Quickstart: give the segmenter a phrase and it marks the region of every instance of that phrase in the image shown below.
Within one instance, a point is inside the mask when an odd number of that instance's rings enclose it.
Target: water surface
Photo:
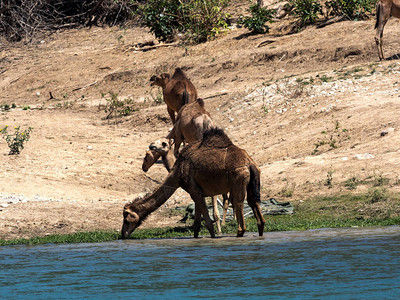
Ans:
[[[0,299],[7,299],[116,299],[130,297],[138,299],[218,298],[287,299],[398,299],[400,295],[400,226],[389,227],[361,229],[357,228],[265,233],[263,239],[247,233],[245,238],[225,237],[215,239],[203,238],[116,241],[107,243],[27,246],[0,246]]]

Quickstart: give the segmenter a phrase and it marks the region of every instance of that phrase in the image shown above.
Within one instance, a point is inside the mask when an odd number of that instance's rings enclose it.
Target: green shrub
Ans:
[[[3,137],[6,141],[10,149],[9,155],[21,154],[20,153],[20,151],[24,148],[23,143],[29,140],[32,129],[31,127],[24,131],[20,131],[20,126],[14,128],[14,134],[9,134],[8,131],[8,126],[7,124],[4,128],[0,129],[1,134],[2,133]]]
[[[331,0],[326,2],[326,7],[329,15],[342,16],[342,15],[347,16],[350,20],[364,19],[367,17],[367,13],[371,13],[372,10],[375,6],[376,0]]]
[[[104,110],[107,114],[106,119],[110,119],[113,115],[116,119],[118,117],[131,115],[133,111],[134,112],[140,110],[137,108],[133,99],[124,99],[122,100],[118,99],[118,94],[113,92],[109,92],[110,97],[112,98],[106,98],[107,103],[105,106]],[[105,97],[104,93],[102,96]]]
[[[247,10],[251,13],[251,16],[243,17],[241,17],[241,19],[240,24],[241,24],[250,31],[255,34],[264,33],[270,32],[269,31],[269,26],[265,23],[270,22],[271,24],[274,10],[268,9],[267,9],[260,7],[256,4],[249,6],[251,7]]]
[[[299,17],[300,22],[300,26],[304,26],[306,25],[315,23],[318,19],[320,14],[322,14],[322,7],[319,1],[317,0],[291,0],[290,2],[293,6],[292,14],[293,14],[298,17]]]
[[[371,203],[381,202],[382,201],[386,201],[388,198],[388,193],[386,188],[381,187],[378,187],[374,188],[370,188],[368,191],[368,197]]]
[[[227,15],[222,10],[228,6],[230,0],[187,0],[183,1],[165,0],[150,0],[138,7],[138,12],[141,18],[141,25],[149,28],[150,32],[154,33],[157,39],[164,41],[173,41],[178,34],[182,34],[188,41],[196,43],[207,41],[210,37],[214,36],[220,32],[221,28],[226,29],[228,25],[225,20]]]

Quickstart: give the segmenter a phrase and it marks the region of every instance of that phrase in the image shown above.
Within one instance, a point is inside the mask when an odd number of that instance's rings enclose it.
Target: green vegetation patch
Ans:
[[[291,215],[265,215],[265,232],[303,230],[326,228],[381,226],[400,225],[400,194],[392,194],[380,187],[376,187],[363,194],[354,194],[350,193],[337,196],[321,197],[315,197],[306,199],[295,205],[295,213]],[[60,235],[51,235],[43,237],[37,237],[29,239],[0,240],[0,246],[23,244],[28,245],[56,243],[85,243],[104,242],[116,240],[121,238],[120,233],[115,231],[97,231],[95,232],[81,232],[72,234]],[[131,235],[131,239],[168,238],[189,237],[193,237],[192,223],[184,226],[144,229],[137,229]],[[237,229],[237,221],[232,221],[221,227],[223,234],[236,235]],[[257,232],[257,223],[254,217],[246,218],[246,226],[248,232]],[[210,236],[207,230],[204,226],[200,232],[200,236]]]

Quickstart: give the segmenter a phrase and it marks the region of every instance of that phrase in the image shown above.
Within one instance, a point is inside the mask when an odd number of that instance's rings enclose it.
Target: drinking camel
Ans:
[[[143,161],[142,168],[143,172],[147,172],[154,163],[161,157],[164,166],[169,173],[172,169],[176,160],[170,145],[169,140],[165,139],[161,139],[156,141],[155,141],[150,144]],[[223,193],[223,216],[221,224],[220,222],[221,218],[219,213],[218,206],[218,200],[216,196],[211,196],[211,201],[213,209],[213,215],[214,221],[217,225],[217,230],[219,234],[222,233],[221,225],[225,225],[226,221],[227,211],[229,207],[229,200],[227,195]]]
[[[244,199],[247,193],[247,202],[252,209],[257,220],[259,236],[263,235],[265,221],[260,208],[260,171],[250,156],[242,149],[234,145],[224,132],[220,129],[212,129],[205,132],[202,140],[187,146],[182,150],[171,172],[160,187],[156,191],[142,199],[136,199],[132,202],[125,205],[123,212],[123,225],[121,231],[122,238],[129,238],[130,234],[153,212],[166,202],[179,187],[188,192],[195,203],[194,238],[198,238],[202,215],[211,237],[215,237],[213,223],[209,215],[204,197],[230,193],[229,199],[234,208],[238,224],[237,236],[242,237],[246,230],[243,211]]]

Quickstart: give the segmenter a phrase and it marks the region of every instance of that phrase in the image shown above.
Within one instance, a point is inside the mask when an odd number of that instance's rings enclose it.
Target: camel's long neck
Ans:
[[[168,172],[172,172],[171,171],[176,160],[172,150],[169,150],[166,155],[162,156],[162,160],[164,165],[166,168]]]
[[[141,217],[143,219],[160,207],[169,199],[179,186],[178,179],[174,174],[175,173],[170,173],[167,177],[163,183],[154,193],[142,200],[141,207],[140,211],[136,211]]]

